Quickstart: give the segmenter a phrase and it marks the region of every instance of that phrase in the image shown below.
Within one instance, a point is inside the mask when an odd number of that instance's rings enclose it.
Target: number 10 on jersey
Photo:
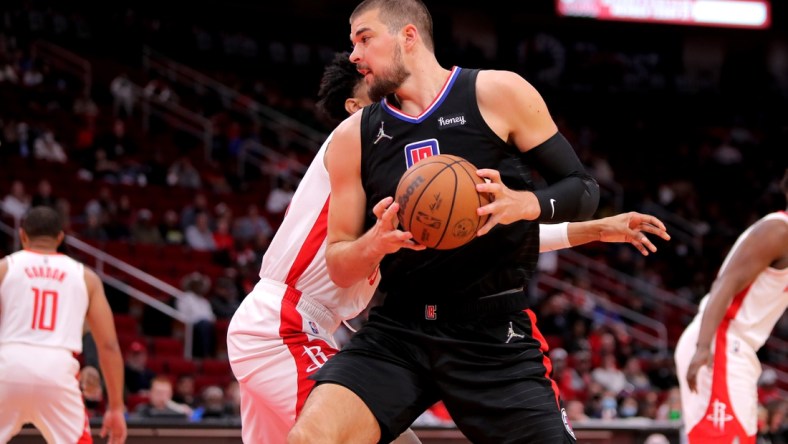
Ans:
[[[31,328],[34,330],[40,330],[53,331],[55,327],[57,309],[58,295],[58,291],[46,290],[42,290],[38,288],[32,288],[34,295],[34,302],[32,323]]]

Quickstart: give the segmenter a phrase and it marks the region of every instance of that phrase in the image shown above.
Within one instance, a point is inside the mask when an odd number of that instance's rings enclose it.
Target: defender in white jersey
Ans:
[[[126,435],[123,398],[123,365],[111,311],[98,276],[78,262],[56,251],[64,237],[58,212],[48,207],[37,207],[30,210],[22,221],[20,236],[24,250],[11,254],[0,261],[0,443],[8,442],[28,422],[37,427],[48,443],[67,444],[92,442],[86,411],[77,379],[79,364],[74,355],[82,352],[83,325],[87,320],[97,345],[101,368],[106,382],[109,404],[104,418],[101,436],[109,435],[108,443],[124,443]]]
[[[338,351],[333,335],[341,322],[355,317],[366,307],[373,295],[380,278],[376,273],[348,288],[338,288],[330,279],[325,265],[326,223],[330,185],[323,158],[331,139],[330,135],[313,160],[294,195],[284,219],[264,256],[260,272],[261,280],[244,300],[232,319],[228,332],[228,353],[234,374],[241,384],[242,439],[247,443],[283,443],[315,382],[307,378]],[[541,232],[541,252],[595,241],[614,242],[629,242],[645,255],[657,249],[643,233],[650,233],[669,240],[662,221],[648,215],[628,213],[609,218],[579,223],[543,226]],[[363,80],[345,53],[336,56],[322,77],[319,106],[334,120],[341,121],[346,113],[351,114],[370,103]],[[406,432],[396,442],[417,442],[415,436]],[[382,213],[384,206],[375,209]]]
[[[699,312],[682,335],[677,345],[675,356],[681,391],[682,415],[690,444],[755,443],[757,431],[757,382],[762,371],[756,353],[769,337],[771,331],[788,305],[788,213],[781,211],[763,217],[742,233],[726,257],[708,295],[700,303]],[[788,169],[780,185],[788,200]]]

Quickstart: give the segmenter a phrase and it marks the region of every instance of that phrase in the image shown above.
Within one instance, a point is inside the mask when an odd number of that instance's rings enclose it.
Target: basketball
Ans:
[[[478,230],[487,220],[489,216],[478,216],[476,210],[490,202],[488,194],[476,192],[476,184],[483,183],[483,179],[476,175],[476,167],[461,157],[443,154],[429,157],[420,161],[409,168],[400,179],[396,192],[396,200],[400,206],[398,217],[402,230],[412,232],[414,241],[427,247],[440,250],[447,250],[459,247],[468,243],[475,237]]]

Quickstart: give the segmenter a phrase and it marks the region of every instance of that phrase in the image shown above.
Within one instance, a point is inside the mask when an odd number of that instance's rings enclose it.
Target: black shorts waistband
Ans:
[[[466,320],[489,315],[510,313],[526,309],[528,305],[528,298],[523,288],[517,288],[469,300],[452,301],[450,300],[432,301],[424,297],[409,297],[405,295],[400,295],[393,297],[387,296],[382,306],[379,307],[381,313],[409,319],[431,321],[451,321]]]

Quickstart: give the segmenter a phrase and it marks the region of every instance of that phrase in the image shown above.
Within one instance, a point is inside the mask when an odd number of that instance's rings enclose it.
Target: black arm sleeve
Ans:
[[[595,179],[588,174],[571,145],[561,133],[557,132],[543,143],[522,154],[523,160],[535,168],[549,185],[545,188],[534,191],[539,202],[541,210],[539,221],[553,223],[591,219],[596,210],[599,202],[599,186]]]

